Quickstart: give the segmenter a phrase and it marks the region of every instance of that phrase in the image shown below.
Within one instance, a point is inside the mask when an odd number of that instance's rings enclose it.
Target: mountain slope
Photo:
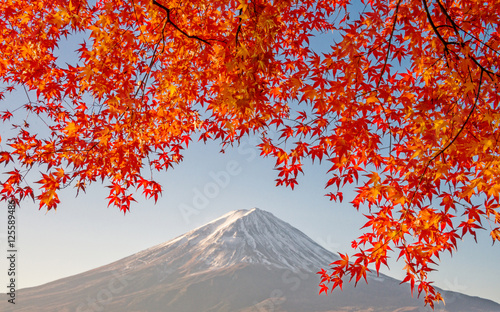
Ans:
[[[143,251],[128,259],[131,266],[139,265],[143,263],[170,261],[170,269],[180,269],[195,268],[195,272],[224,268],[243,263],[268,265],[273,267],[294,270],[304,270],[317,269],[319,265],[326,266],[338,257],[317,244],[304,234],[287,223],[260,209],[255,208],[251,210],[239,210],[231,212],[205,225],[167,242]]]
[[[357,288],[347,284],[343,292],[318,297],[318,276],[314,273],[327,266],[338,257],[318,245],[300,231],[269,213],[258,209],[233,211],[205,225],[169,241],[99,268],[33,288],[19,290],[16,307],[0,301],[0,311],[26,312],[31,311],[75,311],[80,312],[111,311],[130,312],[134,311],[205,312],[279,312],[386,311],[428,311],[418,299],[409,297],[407,287],[399,285],[399,281],[383,276],[369,275],[369,285],[359,284]],[[462,311],[493,312],[500,311],[500,305],[491,301],[450,292],[445,292],[446,307],[440,306],[435,311]]]

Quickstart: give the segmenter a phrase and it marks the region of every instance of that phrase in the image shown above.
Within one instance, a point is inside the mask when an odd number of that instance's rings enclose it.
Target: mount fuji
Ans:
[[[31,311],[86,312],[108,311],[113,312],[271,312],[345,312],[352,311],[417,312],[432,311],[422,305],[423,299],[410,298],[408,287],[399,281],[384,275],[369,274],[367,284],[359,284],[355,289],[351,284],[345,285],[344,290],[325,295],[318,296],[319,269],[326,268],[339,257],[314,242],[302,232],[268,212],[255,208],[250,210],[239,210],[233,211],[207,224],[169,241],[142,251],[107,265],[76,275],[54,281],[40,286],[18,290],[15,306],[4,300],[0,303],[0,311],[27,312]],[[447,304],[436,306],[435,311],[462,312],[500,312],[500,305],[492,301],[449,291],[441,291]]]

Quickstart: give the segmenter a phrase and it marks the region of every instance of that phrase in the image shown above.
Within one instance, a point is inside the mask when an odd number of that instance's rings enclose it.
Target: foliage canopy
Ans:
[[[109,182],[109,204],[128,211],[134,189],[141,189],[145,197],[157,199],[163,189],[148,173],[167,169],[182,160],[182,152],[193,138],[221,141],[225,147],[252,133],[260,137],[261,155],[276,158],[277,184],[293,187],[306,159],[329,163],[329,198],[341,202],[343,185],[360,182],[352,206],[366,212],[365,233],[352,243],[357,253],[334,263],[331,271],[322,271],[322,292],[341,286],[347,276],[357,282],[366,276],[368,264],[385,265],[391,249],[407,264],[405,281],[418,288],[430,305],[442,299],[426,278],[441,253],[455,250],[459,238],[486,226],[494,242],[500,239],[499,193],[500,189],[499,124],[500,2],[496,0],[367,0],[355,3],[348,0],[286,0],[280,1],[246,0],[191,1],[101,0],[91,4],[83,0],[8,0],[0,2],[0,101],[3,124],[14,129],[13,135],[3,139],[0,161],[12,167],[1,187],[2,199],[19,201],[30,195],[48,210],[57,208],[59,190],[71,184],[79,191],[98,179]],[[62,64],[60,50],[68,39],[84,38],[75,54],[76,64]],[[20,107],[11,107],[3,100],[9,93],[23,91],[37,96]],[[330,34],[330,47],[318,55],[309,44],[312,35]],[[34,166],[44,169],[36,191],[25,182],[25,173]],[[27,114],[38,116],[46,125],[44,132],[19,121]],[[279,132],[280,138],[270,136],[270,130]]]

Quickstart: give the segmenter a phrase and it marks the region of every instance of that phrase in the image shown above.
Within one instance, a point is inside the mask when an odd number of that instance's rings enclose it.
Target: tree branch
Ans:
[[[447,45],[449,44],[442,36],[435,25],[430,13],[429,10],[427,3],[427,0],[422,0],[423,5],[426,13],[427,18],[434,32],[442,43],[444,44],[445,52],[449,51]]]
[[[377,84],[377,89],[378,89],[385,71],[390,53],[390,50],[392,42],[393,37],[395,30],[398,17],[398,12],[401,1],[402,0],[398,0],[395,11],[394,16],[394,21],[392,27],[391,33],[389,39],[386,57],[384,63],[384,65],[381,72],[379,80]]]
[[[444,39],[438,30],[438,27],[434,23],[432,18],[427,4],[427,0],[422,0],[427,17],[428,20],[434,32],[438,38],[443,44],[445,53],[449,53],[448,45],[457,44],[462,46],[465,44],[462,42],[449,42]],[[439,7],[450,23],[454,31],[457,36],[457,40],[460,38],[459,27],[451,17],[446,10],[439,0],[437,0]],[[465,56],[469,58],[481,69],[481,78],[483,73],[486,73],[491,80],[493,75],[494,76],[500,77],[500,74],[492,71],[486,68],[482,65],[479,62],[474,56],[469,54],[470,55]]]
[[[428,161],[424,170],[420,178],[417,188],[414,192],[412,197],[410,201],[410,204],[412,204],[413,200],[426,173],[430,165],[435,159],[441,155],[455,142],[462,132],[463,131],[476,107],[479,100],[480,93],[483,77],[484,70],[481,70],[477,93],[476,92],[476,97],[473,105],[465,121],[462,126],[459,130],[458,132],[448,144],[435,155]]]
[[[239,18],[239,23],[235,37],[236,45],[237,47],[239,44],[239,42],[238,38],[240,31],[241,31],[242,21],[241,17],[240,16]],[[242,9],[240,9],[239,12],[239,17],[242,13]]]
[[[176,30],[180,32],[185,36],[189,38],[198,40],[208,45],[211,45],[208,41],[199,37],[194,35],[190,35],[181,29],[171,20],[170,16],[171,10],[155,0],[153,0],[153,4],[161,8],[166,11],[167,15],[167,22],[173,26]]]

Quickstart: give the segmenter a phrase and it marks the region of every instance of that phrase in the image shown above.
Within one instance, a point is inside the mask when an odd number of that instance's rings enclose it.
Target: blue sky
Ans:
[[[18,271],[20,288],[35,286],[101,266],[152,246],[169,240],[214,219],[231,210],[258,207],[270,212],[301,230],[328,249],[334,251],[351,252],[350,242],[362,233],[358,230],[365,222],[365,218],[345,201],[341,204],[332,203],[324,195],[327,176],[321,165],[309,166],[295,190],[275,186],[276,173],[273,160],[261,158],[249,138],[241,148],[228,149],[225,154],[219,153],[220,147],[217,143],[205,144],[196,142],[191,145],[183,162],[169,172],[155,175],[164,187],[164,193],[156,205],[151,201],[141,201],[133,204],[130,212],[125,215],[116,208],[107,208],[106,190],[100,183],[89,187],[86,194],[80,194],[76,199],[74,190],[68,189],[62,193],[62,202],[57,211],[39,211],[35,204],[25,201],[18,211]],[[444,256],[437,272],[430,275],[439,287],[500,301],[498,285],[500,249],[496,245],[492,247],[487,231],[483,231],[478,237],[478,245],[471,238],[459,243],[459,252],[452,257]],[[0,216],[0,249],[6,251],[6,210]],[[400,264],[393,264],[390,271],[383,270],[387,274],[400,279],[403,275]],[[0,276],[0,284],[5,284],[7,280],[6,269]],[[6,257],[0,257],[0,268],[6,268]],[[199,193],[210,195],[205,201],[199,199]],[[346,199],[352,196],[352,191],[345,189]]]

